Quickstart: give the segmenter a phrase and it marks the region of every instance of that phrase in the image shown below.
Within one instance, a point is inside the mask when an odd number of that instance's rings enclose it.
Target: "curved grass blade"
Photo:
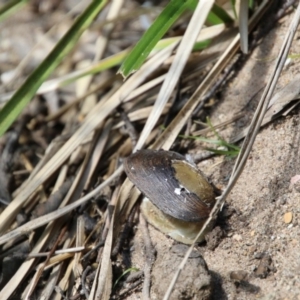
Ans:
[[[197,0],[189,0],[185,1],[181,0],[172,0],[168,4],[150,27],[144,34],[129,55],[125,60],[121,67],[119,71],[125,79],[129,75],[139,69],[151,51],[157,43],[175,22],[181,15],[185,10],[190,9],[195,7],[198,2]]]
[[[40,86],[53,71],[67,54],[71,51],[73,47],[85,29],[89,26],[100,11],[104,7],[108,0],[96,0],[91,2],[91,3],[79,17],[75,21],[69,30],[57,44],[55,47],[40,65],[33,72],[16,92],[11,99],[3,108],[0,112],[0,136],[2,136],[30,101]]]
[[[134,267],[130,268],[129,268],[123,272],[115,282],[113,286],[113,288],[115,288],[121,279],[127,274],[132,271],[136,271],[135,272],[139,271],[139,269]]]

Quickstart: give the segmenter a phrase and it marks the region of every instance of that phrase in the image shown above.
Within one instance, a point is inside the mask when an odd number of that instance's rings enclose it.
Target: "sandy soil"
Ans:
[[[300,299],[300,273],[299,210],[300,190],[298,185],[291,185],[291,178],[299,173],[299,109],[296,108],[290,115],[278,119],[263,128],[257,138],[244,171],[227,200],[227,204],[220,221],[223,236],[213,249],[209,244],[201,245],[197,249],[203,256],[207,264],[211,278],[212,299]],[[243,111],[245,116],[223,134],[229,138],[235,136],[249,122],[272,68],[291,18],[287,16],[263,40],[227,87],[222,91],[221,99],[211,115],[214,125],[227,120],[236,113]],[[152,299],[162,299],[163,289],[172,276],[166,276],[166,252],[173,257],[172,247],[177,244],[149,226],[151,236],[158,256],[152,274]],[[203,162],[199,166],[213,181],[217,186],[225,188],[235,161],[218,158]],[[201,281],[192,268],[193,263],[189,263],[178,284],[171,299],[202,299],[202,294],[189,286],[191,277],[201,286]],[[285,69],[278,83],[278,90],[290,82],[299,71],[299,62],[295,59]],[[144,254],[140,247],[136,247],[133,256],[133,265],[141,265],[140,256]],[[290,53],[299,53],[300,49],[299,35],[297,35]],[[135,243],[144,243],[137,231]],[[183,286],[187,286],[185,293],[177,294]],[[140,294],[135,294],[126,299],[137,299]],[[292,215],[292,221],[284,220],[285,213],[287,218]],[[196,147],[192,152],[198,152]],[[182,259],[176,259],[178,264]],[[174,273],[173,268],[169,273]]]

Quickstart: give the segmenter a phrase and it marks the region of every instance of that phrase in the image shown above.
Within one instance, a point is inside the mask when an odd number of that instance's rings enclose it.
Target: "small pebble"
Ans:
[[[246,280],[246,279],[248,275],[248,273],[246,271],[242,270],[238,270],[234,271],[231,271],[229,274],[231,280],[236,282],[240,282]]]
[[[298,240],[297,239],[293,239],[291,242],[291,243],[294,247],[298,245]]]
[[[286,224],[290,224],[292,222],[293,216],[292,212],[288,212],[284,214],[284,221]]]
[[[242,241],[242,236],[238,234],[235,234],[231,237],[235,240],[238,241]]]

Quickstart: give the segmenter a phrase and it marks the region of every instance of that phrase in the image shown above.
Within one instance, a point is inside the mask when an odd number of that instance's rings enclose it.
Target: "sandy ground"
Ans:
[[[299,173],[299,109],[295,108],[287,117],[281,117],[263,128],[258,135],[246,166],[237,184],[228,198],[220,226],[224,235],[213,250],[208,244],[200,245],[197,250],[202,254],[207,264],[212,280],[212,299],[300,299],[300,257],[299,222],[300,210],[299,206],[300,194],[299,186],[291,184],[291,178]],[[224,136],[233,137],[250,121],[263,87],[265,86],[292,16],[287,16],[263,40],[223,92],[220,101],[212,113],[212,118],[214,125],[227,120],[235,114],[242,111],[245,116],[226,132]],[[152,274],[152,299],[162,299],[162,291],[166,285],[171,279],[176,266],[171,267],[167,275],[165,271],[167,261],[173,255],[172,262],[178,265],[182,258],[174,258],[173,248],[177,243],[167,238],[150,226],[150,233],[158,256]],[[195,261],[189,263],[182,275],[171,299],[202,299],[202,291],[203,281],[194,272]],[[235,161],[218,157],[201,163],[199,167],[220,187],[225,187]],[[299,60],[293,60],[285,69],[279,80],[277,91],[291,81],[299,71]],[[143,247],[136,247],[133,256],[133,265],[142,265],[140,258]],[[299,53],[300,49],[299,34],[297,34],[290,53]],[[137,230],[135,245],[139,245],[144,242]],[[135,294],[126,299],[138,299],[140,294]],[[194,278],[194,286],[190,288],[190,279]],[[184,285],[186,288],[185,292],[177,293]],[[232,275],[234,279],[229,278],[232,271],[241,275]],[[292,215],[292,221],[284,220]],[[197,152],[196,148],[191,152]]]

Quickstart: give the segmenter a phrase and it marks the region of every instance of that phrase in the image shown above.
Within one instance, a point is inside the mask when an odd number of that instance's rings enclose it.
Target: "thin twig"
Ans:
[[[152,299],[150,297],[151,275],[151,272],[152,266],[155,260],[155,250],[152,244],[149,233],[146,220],[142,214],[141,213],[139,217],[141,229],[143,235],[145,246],[146,253],[146,257],[144,269],[144,281],[142,293],[142,299],[148,300]]]
[[[87,267],[83,272],[81,278],[82,289],[85,295],[86,299],[90,298],[89,297],[89,292],[86,287],[86,277],[88,273],[91,269],[91,266],[87,266]]]
[[[55,243],[49,253],[45,261],[41,267],[37,270],[37,273],[35,277],[35,280],[33,280],[29,290],[26,296],[26,299],[29,299],[35,288],[38,282],[38,281],[42,274],[45,268],[51,257],[55,252],[56,249],[60,243],[63,237],[66,232],[67,228],[68,227],[64,226],[61,231]]]
[[[119,112],[122,119],[125,124],[126,129],[129,136],[131,140],[133,148],[136,144],[137,143],[138,135],[135,128],[129,118],[126,112],[120,107],[116,110]]]
[[[133,226],[133,223],[135,215],[137,210],[137,206],[135,206],[130,213],[128,220],[125,225],[123,230],[120,233],[117,239],[116,240],[115,245],[112,251],[112,257],[118,256],[117,255],[124,241],[128,236]]]
[[[134,289],[134,288],[138,287],[141,283],[142,279],[139,280],[132,284],[129,288],[125,289],[119,293],[119,296],[122,296],[128,293]]]
[[[94,197],[106,186],[110,183],[114,181],[123,171],[123,166],[120,166],[111,176],[96,188],[85,196],[74,202],[68,205],[53,212],[33,220],[1,236],[0,237],[0,245],[3,244],[12,239],[23,235],[52,221],[66,214],[84,203]]]
[[[96,245],[88,252],[81,258],[81,261],[85,261],[88,257],[89,256],[94,252],[100,248],[104,246],[105,241],[104,240],[100,240],[98,244]]]

